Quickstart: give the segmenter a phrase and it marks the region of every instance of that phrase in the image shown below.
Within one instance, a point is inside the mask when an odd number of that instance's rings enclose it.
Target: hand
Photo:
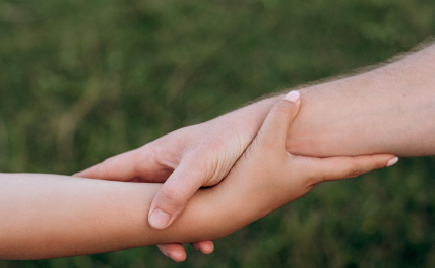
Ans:
[[[253,215],[252,222],[270,213],[275,209],[296,199],[306,194],[317,185],[322,182],[352,178],[368,172],[374,169],[392,165],[397,162],[398,158],[390,154],[384,154],[349,157],[340,157],[318,158],[292,155],[286,149],[286,141],[292,138],[288,136],[288,129],[298,113],[301,104],[298,91],[292,91],[287,95],[286,100],[282,100],[273,107],[264,122],[255,139],[236,164],[223,184],[231,184],[231,188],[227,187],[228,195],[240,197],[242,201],[234,206],[240,205],[238,209],[243,214]]]
[[[224,181],[217,186],[199,191],[188,203],[186,211],[189,215],[196,215],[195,236],[199,239],[215,239],[224,237],[269,214],[275,209],[304,195],[321,182],[355,177],[376,168],[380,168],[393,164],[397,159],[394,155],[388,154],[371,155],[354,157],[342,157],[320,158],[297,156],[288,153],[285,147],[287,135],[286,130],[298,113],[300,105],[299,95],[296,91],[288,95],[288,99],[295,103],[282,100],[272,109],[257,136],[238,161]],[[185,254],[181,245],[177,248],[180,254]],[[176,224],[183,224],[183,217],[180,222]]]
[[[166,182],[154,198],[149,213],[149,224],[156,229],[162,229],[171,225],[181,214],[188,199],[202,186],[211,186],[216,184],[226,177],[229,171],[237,160],[254,138],[268,112],[276,101],[272,99],[259,102],[204,123],[179,129],[161,138],[135,150],[118,155],[79,173],[73,176],[86,178],[119,181],[152,182]],[[163,253],[177,261],[183,261],[186,255],[183,247],[179,244],[158,245]],[[210,240],[194,243],[195,249],[207,254],[213,252],[213,244]]]

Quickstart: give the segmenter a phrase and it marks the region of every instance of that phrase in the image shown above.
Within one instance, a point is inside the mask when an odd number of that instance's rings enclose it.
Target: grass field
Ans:
[[[140,146],[178,128],[207,120],[234,109],[267,93],[284,89],[303,83],[348,72],[356,68],[384,61],[398,53],[408,51],[435,33],[435,0],[307,0],[200,1],[196,0],[122,0],[64,0],[26,1],[0,0],[0,172],[72,174],[111,156]],[[187,262],[177,264],[163,256],[155,247],[140,248],[127,251],[70,258],[36,261],[0,261],[0,267],[81,267],[260,267],[435,267],[435,162],[433,158],[400,159],[394,167],[374,172],[356,179],[321,185],[305,197],[282,208],[265,218],[226,238],[216,241],[216,252],[209,256],[200,255],[189,246]]]

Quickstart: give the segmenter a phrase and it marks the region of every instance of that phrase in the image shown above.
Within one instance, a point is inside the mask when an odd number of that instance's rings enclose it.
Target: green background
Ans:
[[[348,72],[355,68],[382,62],[398,53],[408,51],[435,33],[435,0],[297,0],[291,1],[269,0],[236,1],[162,0],[58,0],[30,1],[0,0],[0,172],[72,174],[111,156],[140,146],[178,128],[207,120],[234,109],[267,93],[285,89],[306,82]],[[188,245],[188,259],[179,265],[165,257],[154,247],[139,248],[128,251],[40,261],[0,261],[0,267],[287,267],[435,267],[435,199],[434,160],[430,158],[402,159],[394,167],[374,172],[357,179],[321,185],[305,197],[282,208],[265,218],[226,238],[216,241],[216,250],[210,257],[197,253]]]

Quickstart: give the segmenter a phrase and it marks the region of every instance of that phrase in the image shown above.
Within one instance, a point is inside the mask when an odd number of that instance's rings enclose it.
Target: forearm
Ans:
[[[407,56],[400,60],[377,69],[350,77],[310,86],[300,89],[302,101],[304,105],[288,132],[287,150],[295,154],[321,157],[343,155],[356,155],[380,153],[390,153],[400,156],[419,156],[435,154],[435,90],[435,45]],[[219,129],[228,122],[237,126],[237,130],[246,137],[244,147],[254,138],[264,119],[272,106],[286,95],[282,94],[253,104],[211,121],[218,123],[215,129]],[[219,125],[219,120],[229,120]]]
[[[199,191],[190,201],[182,217],[168,229],[160,231],[150,228],[147,222],[147,214],[152,198],[159,188],[161,184],[146,184],[115,182],[65,177],[61,176],[20,174],[13,175],[1,174],[0,179],[0,214],[2,219],[0,223],[0,259],[37,259],[70,256],[113,251],[161,243],[178,242],[189,242],[220,238],[241,228],[251,221],[252,214],[244,216],[237,209],[236,201],[231,199],[231,192],[217,187]],[[228,217],[236,213],[241,216],[228,221]]]
[[[435,154],[435,138],[433,134],[435,130],[435,46],[432,46],[399,61],[375,70],[348,78],[305,88],[301,90],[301,98],[304,105],[295,121],[290,127],[287,148],[291,153],[316,156],[347,155],[354,155],[380,153],[391,153],[401,156],[418,156]]]

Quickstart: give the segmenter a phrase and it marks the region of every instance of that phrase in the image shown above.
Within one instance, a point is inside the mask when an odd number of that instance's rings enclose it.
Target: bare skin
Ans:
[[[0,174],[0,215],[4,215],[0,224],[0,259],[35,259],[71,256],[112,251],[161,243],[188,242],[217,239],[234,232],[254,221],[267,215],[275,209],[306,194],[317,184],[326,181],[342,179],[356,176],[374,169],[383,167],[395,160],[394,155],[387,154],[353,157],[316,158],[290,155],[285,148],[288,127],[298,113],[300,102],[293,103],[283,100],[277,104],[268,116],[257,136],[223,182],[214,187],[197,191],[189,201],[182,216],[170,227],[164,230],[155,230],[147,223],[147,212],[154,196],[161,188],[163,184],[151,183],[131,183],[84,179],[50,175],[10,174]],[[184,256],[173,255],[177,259]]]
[[[288,130],[289,136],[286,145],[287,150],[293,154],[322,157],[326,156],[355,155],[381,153],[391,153],[401,156],[419,156],[435,154],[435,138],[432,134],[435,130],[435,75],[435,44],[415,53],[410,54],[395,62],[351,77],[300,88],[304,105],[298,117]],[[166,182],[154,198],[148,215],[151,225],[157,229],[167,228],[181,215],[187,201],[201,186],[208,186],[216,184],[226,176],[239,157],[254,138],[270,109],[284,95],[280,95],[256,103],[207,122],[177,130],[164,137],[135,150],[111,158],[102,163],[81,172],[76,176],[98,179],[124,181],[136,179],[145,182]],[[206,247],[212,245],[208,242],[203,242]],[[169,246],[178,250],[177,246]]]
[[[317,156],[354,155],[389,152],[399,156],[422,156],[435,154],[435,137],[433,133],[435,129],[435,94],[435,46],[431,46],[414,54],[408,55],[401,60],[377,69],[351,77],[309,87],[301,90],[304,105],[298,117],[289,129],[289,134],[292,138],[287,140],[287,149],[294,154]]]

